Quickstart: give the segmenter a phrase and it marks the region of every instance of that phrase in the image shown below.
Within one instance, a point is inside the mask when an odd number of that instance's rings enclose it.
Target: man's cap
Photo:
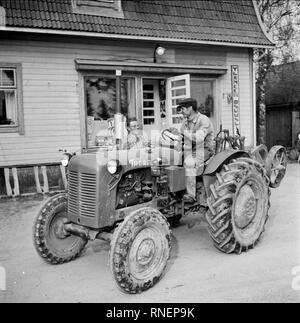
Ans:
[[[179,108],[184,107],[197,106],[197,101],[195,99],[191,98],[187,98],[185,99],[184,99],[180,101],[178,106],[176,107]]]

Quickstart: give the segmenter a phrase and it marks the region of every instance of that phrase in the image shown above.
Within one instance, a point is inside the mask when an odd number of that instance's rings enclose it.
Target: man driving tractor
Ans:
[[[184,201],[188,203],[194,203],[196,200],[196,177],[198,168],[213,155],[214,147],[214,128],[209,118],[197,111],[197,101],[192,98],[188,98],[181,101],[176,109],[180,109],[185,119],[180,129],[171,128],[173,134],[178,135],[179,146],[183,139],[184,141],[184,165],[186,172],[186,180],[187,194],[184,195]]]

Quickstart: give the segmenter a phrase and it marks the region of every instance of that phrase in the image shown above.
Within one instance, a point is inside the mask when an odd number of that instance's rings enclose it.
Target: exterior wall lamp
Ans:
[[[165,48],[159,45],[158,44],[155,48],[153,58],[153,62],[156,63],[157,63],[157,54],[158,56],[162,56],[164,55],[166,50],[165,49]]]

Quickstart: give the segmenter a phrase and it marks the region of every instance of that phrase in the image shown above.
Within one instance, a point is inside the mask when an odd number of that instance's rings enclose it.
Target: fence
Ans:
[[[64,191],[67,187],[67,182],[65,168],[60,164],[37,164],[35,165],[11,165],[0,169],[0,197],[13,197],[37,194],[46,194],[55,191]]]

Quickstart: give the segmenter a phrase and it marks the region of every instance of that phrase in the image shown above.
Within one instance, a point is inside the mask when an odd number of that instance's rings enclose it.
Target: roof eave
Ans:
[[[270,34],[267,31],[266,27],[261,18],[258,5],[256,0],[252,0],[255,11],[258,21],[259,24],[261,29],[265,36],[274,46],[275,48],[275,43],[272,38]]]
[[[112,34],[99,33],[91,32],[82,32],[50,29],[34,28],[3,27],[0,26],[0,31],[15,32],[29,33],[59,35],[71,36],[90,37],[94,37],[108,39],[131,40],[151,41],[156,42],[167,42],[189,44],[214,45],[219,46],[238,47],[253,48],[273,48],[275,45],[270,41],[272,43],[271,45],[263,44],[246,43],[213,41],[205,40],[196,40],[184,39],[170,38],[166,38],[139,36]]]

